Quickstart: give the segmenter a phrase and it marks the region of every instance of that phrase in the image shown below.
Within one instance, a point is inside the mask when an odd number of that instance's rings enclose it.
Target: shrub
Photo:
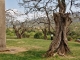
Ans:
[[[77,31],[72,31],[69,33],[69,37],[70,35],[73,39],[77,39],[80,35],[80,33],[77,33]]]
[[[37,32],[34,36],[34,38],[40,39],[41,37],[42,39],[42,33],[41,32]]]
[[[77,39],[80,39],[80,35],[79,35]]]
[[[35,32],[30,32],[30,34],[29,32],[30,36],[34,36],[35,34]]]
[[[70,41],[74,39],[70,36],[66,37],[68,38],[68,41]]]
[[[47,39],[50,40],[51,40],[51,36],[49,35],[47,35]]]
[[[32,29],[27,31],[28,33],[33,32],[35,32],[34,28],[32,31]]]
[[[29,38],[31,36],[26,32],[23,34],[23,38]]]
[[[10,30],[8,27],[6,30],[6,35],[13,36],[15,35],[14,30]]]

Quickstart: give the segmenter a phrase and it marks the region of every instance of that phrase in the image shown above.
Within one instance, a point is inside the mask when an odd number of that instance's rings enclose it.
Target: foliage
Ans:
[[[12,36],[16,35],[15,34],[13,29],[10,30],[8,27],[6,30],[6,35]]]
[[[41,32],[37,32],[36,34],[35,32],[34,38],[40,39],[41,37],[42,39],[42,33]]]
[[[49,35],[47,35],[47,39],[50,40],[51,40],[51,36]]]
[[[70,41],[74,39],[70,36],[66,37],[68,38],[68,41]]]
[[[35,32],[35,30],[33,29],[31,29],[27,31],[28,33],[33,32]]]
[[[76,39],[80,39],[80,35],[79,37]]]
[[[26,31],[23,35],[24,38],[29,38],[30,36]]]
[[[69,26],[70,32],[68,33],[68,37],[69,36],[76,40],[76,39],[80,38],[80,22],[73,22],[70,27]]]
[[[29,32],[31,33],[27,32],[31,35],[29,36],[34,36],[36,32]]]

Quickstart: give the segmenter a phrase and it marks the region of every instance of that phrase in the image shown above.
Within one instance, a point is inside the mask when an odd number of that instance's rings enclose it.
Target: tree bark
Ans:
[[[13,28],[18,39],[24,38],[23,37],[24,32],[25,34],[26,28],[24,28],[20,26],[21,27],[15,27],[17,26],[13,24]]]
[[[68,53],[69,51],[70,53],[70,50],[67,43],[68,39],[67,41],[67,35],[66,37],[67,33],[68,27],[71,23],[72,22],[70,16],[69,18],[69,13],[54,13],[54,17],[55,25],[56,32],[55,39],[52,41],[48,51],[47,51],[46,55],[47,57],[52,56],[53,56],[56,51],[59,55],[64,55]]]
[[[19,32],[20,31],[16,32],[16,35],[19,40],[20,38],[21,40],[22,36]]]
[[[6,49],[6,35],[5,22],[5,1],[4,0],[0,0],[0,51],[2,51]]]
[[[67,43],[68,42],[67,37],[68,27],[71,23],[72,22],[70,17],[69,16],[70,13],[65,13],[66,9],[66,5],[65,0],[58,0],[59,13],[53,13],[53,14],[55,25],[56,32],[55,35],[56,33],[55,38],[51,43],[49,49],[46,54],[47,57],[53,56],[56,51],[59,55],[64,55],[70,52],[70,50]]]
[[[47,40],[47,31],[45,27],[43,30],[42,28],[42,31],[44,35],[44,39]]]

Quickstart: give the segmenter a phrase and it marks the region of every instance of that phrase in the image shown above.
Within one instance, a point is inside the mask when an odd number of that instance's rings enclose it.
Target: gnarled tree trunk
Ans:
[[[17,26],[13,24],[13,28],[18,39],[24,38],[23,37],[24,32],[25,34],[26,28],[24,28],[20,26],[21,27],[15,27]]]
[[[64,55],[68,53],[69,51],[70,53],[70,50],[67,43],[68,39],[67,41],[67,36],[68,28],[71,23],[72,22],[70,17],[69,16],[70,13],[65,13],[66,9],[66,5],[65,0],[58,0],[59,13],[53,13],[54,17],[55,27],[56,31],[55,35],[56,33],[55,38],[52,42],[49,48],[49,49],[46,54],[47,57],[52,56],[53,56],[56,51],[59,55]]]
[[[6,36],[5,23],[5,1],[4,0],[0,0],[0,51],[4,51],[6,48]]]
[[[68,42],[67,38],[66,34],[67,35],[68,26],[70,25],[71,21],[72,23],[70,16],[69,18],[69,13],[54,13],[54,17],[55,25],[56,33],[55,38],[52,42],[50,46],[48,52],[47,50],[46,56],[49,56],[47,57],[52,56],[53,56],[56,51],[59,55],[64,55],[68,53],[69,51],[70,53],[70,50],[67,44],[67,40]]]

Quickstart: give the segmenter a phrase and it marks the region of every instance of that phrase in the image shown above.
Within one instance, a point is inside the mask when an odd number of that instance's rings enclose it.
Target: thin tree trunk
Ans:
[[[44,39],[47,40],[47,32],[45,27],[44,32]]]
[[[0,0],[0,51],[2,51],[6,49],[6,35],[5,22],[5,1],[4,0]]]
[[[67,39],[66,35],[69,24],[70,26],[71,20],[69,16],[69,13],[54,13],[54,19],[56,28],[54,29],[56,29],[56,33],[55,38],[52,42],[49,48],[49,49],[46,54],[47,57],[52,56],[53,56],[56,51],[59,55],[64,55],[68,53],[69,51],[70,53],[70,50],[67,44]]]
[[[47,31],[45,27],[43,30],[42,28],[42,31],[44,35],[44,39],[47,40]]]

